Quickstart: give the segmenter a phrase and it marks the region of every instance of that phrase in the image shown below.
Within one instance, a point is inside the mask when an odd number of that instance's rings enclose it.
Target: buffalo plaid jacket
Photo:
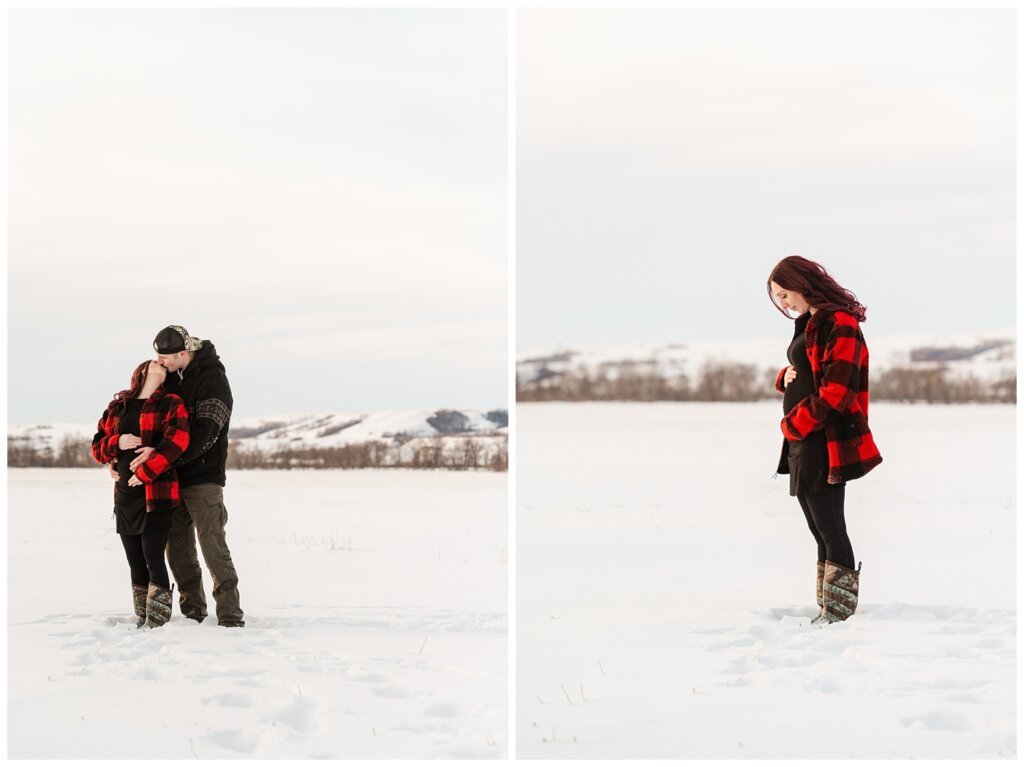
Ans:
[[[779,468],[779,473],[788,473],[788,443],[802,440],[815,430],[825,430],[829,466],[828,483],[835,484],[861,477],[882,461],[868,425],[868,350],[856,318],[848,312],[819,310],[809,318],[804,331],[807,353],[813,375],[815,392],[803,399],[782,419],[781,429],[785,438]],[[780,393],[785,391],[783,380],[786,368],[782,368],[776,378],[775,387]]]
[[[154,451],[146,462],[137,467],[134,473],[145,485],[147,511],[173,509],[182,505],[176,470],[171,466],[189,445],[189,428],[187,411],[181,398],[159,388],[143,404],[140,416],[141,447],[155,447]],[[124,409],[124,401],[115,399],[102,414],[92,444],[92,456],[100,463],[111,463],[118,459],[119,421]]]

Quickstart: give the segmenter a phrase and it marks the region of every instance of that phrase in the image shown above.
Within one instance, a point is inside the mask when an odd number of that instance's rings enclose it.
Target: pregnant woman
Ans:
[[[134,370],[129,388],[116,394],[101,417],[92,444],[92,455],[98,462],[110,465],[117,478],[114,491],[114,508],[117,532],[121,538],[130,567],[136,626],[151,628],[161,626],[170,619],[172,596],[164,554],[172,511],[182,505],[175,471],[171,466],[190,443],[187,411],[181,399],[161,389],[167,372],[157,361],[145,361]],[[155,451],[133,472],[130,465],[140,448],[153,447]]]
[[[796,255],[782,259],[773,269],[768,280],[768,292],[779,311],[791,319],[790,310],[796,312],[794,335],[787,354],[790,364],[779,372],[774,387],[784,394],[781,428],[784,437],[778,472],[790,474],[790,495],[797,497],[817,546],[817,600],[820,610],[811,623],[831,623],[844,620],[854,613],[858,603],[860,566],[855,567],[854,553],[845,524],[845,482],[861,477],[882,461],[868,426],[868,351],[859,325],[866,320],[866,310],[853,293],[839,285],[820,264]]]

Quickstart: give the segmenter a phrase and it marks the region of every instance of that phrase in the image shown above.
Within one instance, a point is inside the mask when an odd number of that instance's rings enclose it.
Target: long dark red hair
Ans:
[[[108,407],[122,406],[129,400],[138,397],[145,383],[148,371],[148,367],[152,360],[146,360],[137,366],[133,372],[129,388],[121,391],[115,394]]]
[[[768,293],[774,305],[785,316],[789,317],[776,300],[771,288],[772,281],[785,289],[801,293],[808,303],[817,310],[834,311],[840,310],[850,313],[860,322],[866,322],[866,307],[860,303],[853,292],[843,287],[830,275],[822,265],[798,255],[784,257],[773,269],[767,281]]]

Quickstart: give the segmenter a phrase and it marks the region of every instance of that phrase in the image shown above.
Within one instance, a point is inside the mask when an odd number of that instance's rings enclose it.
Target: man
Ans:
[[[178,585],[180,610],[186,617],[200,622],[208,615],[201,570],[197,556],[196,537],[214,582],[213,592],[219,626],[242,627],[244,623],[237,586],[238,580],[224,533],[228,515],[223,501],[230,415],[233,401],[225,370],[212,342],[191,337],[183,326],[171,325],[158,332],[153,344],[159,362],[169,372],[164,387],[183,399],[188,412],[191,437],[189,446],[174,465],[178,473],[180,494],[185,507],[174,512],[167,542],[168,563]],[[147,459],[151,448],[141,448],[131,465],[132,470]]]

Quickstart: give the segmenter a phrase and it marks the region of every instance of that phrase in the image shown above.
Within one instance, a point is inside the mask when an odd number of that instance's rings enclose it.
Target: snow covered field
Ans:
[[[197,625],[175,611],[171,622],[158,630],[137,631],[133,623],[128,568],[110,516],[112,479],[97,469],[13,469],[9,471],[8,554],[8,757],[14,758],[201,758],[504,757],[507,751],[506,589],[508,579],[505,474],[402,471],[230,472],[224,499],[229,512],[228,539],[239,576],[246,629],[219,629],[214,618]],[[215,612],[210,581],[204,570],[211,615]]]
[[[845,624],[809,626],[815,608],[815,546],[785,474],[772,479],[779,458],[781,406],[777,403],[739,404],[675,403],[551,403],[518,405],[518,755],[522,757],[1013,758],[1016,754],[1016,680],[1015,411],[1013,406],[916,406],[872,403],[871,424],[884,460],[871,474],[847,485],[847,522],[857,560],[863,560],[860,610]]]

